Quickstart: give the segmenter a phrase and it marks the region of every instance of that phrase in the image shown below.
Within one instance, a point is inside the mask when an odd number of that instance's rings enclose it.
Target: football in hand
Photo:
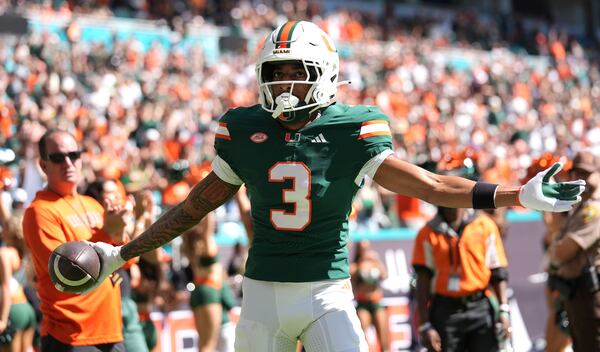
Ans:
[[[98,279],[101,267],[101,262],[97,253],[94,248],[84,241],[73,241],[64,243],[55,248],[50,256],[48,266],[49,275],[57,290],[72,293],[81,293],[95,284]]]

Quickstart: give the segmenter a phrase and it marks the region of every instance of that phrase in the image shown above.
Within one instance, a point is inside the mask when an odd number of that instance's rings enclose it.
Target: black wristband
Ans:
[[[472,204],[474,209],[496,209],[495,200],[495,196],[498,185],[489,183],[481,182],[477,182],[473,189],[473,193]]]

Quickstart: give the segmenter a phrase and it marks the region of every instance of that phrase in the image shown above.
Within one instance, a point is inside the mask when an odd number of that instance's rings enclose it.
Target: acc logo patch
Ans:
[[[268,138],[268,137],[265,133],[261,132],[257,132],[250,136],[250,140],[257,144],[265,142]]]
[[[599,216],[599,212],[597,207],[593,205],[589,205],[583,209],[583,222],[586,224],[592,221],[598,217]]]

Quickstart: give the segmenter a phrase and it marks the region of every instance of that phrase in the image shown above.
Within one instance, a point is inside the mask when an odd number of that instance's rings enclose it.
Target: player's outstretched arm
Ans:
[[[187,230],[194,226],[204,217],[209,213],[223,204],[228,200],[235,195],[239,188],[239,186],[229,184],[222,180],[215,174],[212,171],[208,176],[198,183],[191,191],[187,198],[182,202],[168,211],[138,237],[132,241],[124,245],[121,250],[121,257],[126,260],[136,257],[146,252],[157,248],[167,243]]]
[[[556,183],[552,181],[552,177],[561,170],[562,164],[558,163],[539,173],[523,186],[506,186],[500,185],[496,188],[472,181],[461,177],[441,175],[436,174],[414,165],[390,156],[379,167],[373,178],[380,185],[393,192],[421,199],[435,205],[453,208],[484,208],[490,204],[489,208],[521,205],[531,209],[546,211],[568,211],[575,204],[582,200],[580,194],[585,190],[585,181],[581,180]],[[477,186],[477,191],[473,191]]]
[[[169,210],[140,235],[123,246],[117,247],[101,242],[91,243],[101,257],[102,263],[101,273],[98,282],[100,283],[109,275],[130,259],[162,246],[192,227],[198,223],[202,218],[234,196],[240,186],[230,184],[222,180],[212,172],[196,185],[184,201]],[[85,292],[92,291],[95,287]]]

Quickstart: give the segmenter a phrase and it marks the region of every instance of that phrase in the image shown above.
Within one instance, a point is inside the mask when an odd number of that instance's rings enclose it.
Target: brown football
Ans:
[[[64,243],[55,248],[49,257],[48,269],[50,277],[56,288],[60,291],[74,293],[81,293],[95,284],[99,276],[101,265],[100,259],[96,251],[86,241],[74,241]]]

